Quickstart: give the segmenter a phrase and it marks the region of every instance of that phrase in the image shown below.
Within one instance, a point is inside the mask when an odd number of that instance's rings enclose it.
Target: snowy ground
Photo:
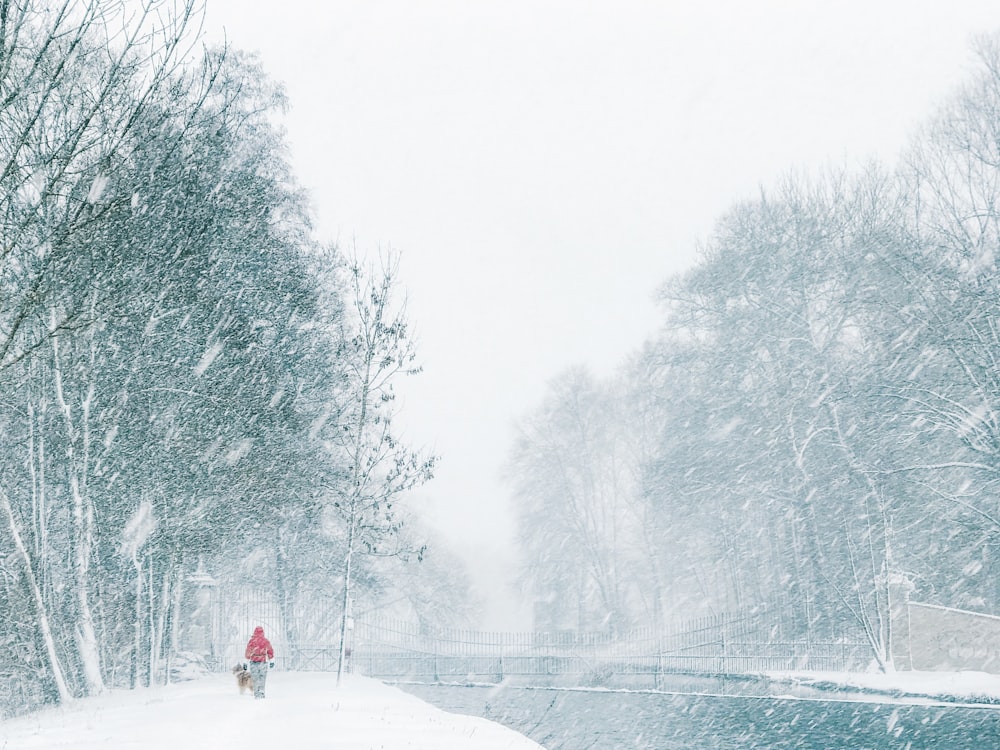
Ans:
[[[0,749],[5,750],[113,749],[189,750],[238,748],[242,750],[328,750],[543,750],[542,746],[498,724],[471,716],[444,713],[415,697],[371,679],[349,674],[339,690],[329,673],[294,673],[275,671],[268,677],[268,697],[261,702],[239,694],[231,674],[213,675],[163,688],[116,692],[0,723]],[[896,674],[772,673],[770,694],[782,695],[791,684],[817,688],[831,699],[894,704],[981,701],[1000,704],[1000,676],[978,672],[937,673],[904,671]],[[584,703],[566,703],[566,717],[551,716],[548,739],[566,734],[585,718],[609,730],[616,722],[629,724],[617,732],[633,739],[643,720],[621,701],[587,703],[582,692],[569,691]],[[605,737],[598,745],[554,742],[551,747],[708,747],[702,737],[693,742],[669,733],[649,744],[615,745]],[[648,723],[669,708],[689,724],[691,712],[686,703],[668,703],[658,705]],[[773,707],[752,709],[763,717],[777,710]],[[589,740],[600,735],[591,728],[582,729]],[[987,713],[960,721],[987,721]],[[916,730],[924,726],[925,718],[913,719]],[[813,747],[807,737],[794,747]],[[777,702],[791,705],[805,705],[796,699]],[[543,697],[546,707],[553,701],[551,691]],[[717,726],[711,737],[723,733]],[[676,731],[677,721],[667,721]],[[849,717],[852,727],[858,719]]]
[[[232,675],[215,675],[162,688],[115,692],[0,723],[0,748],[7,750],[109,749],[176,750],[224,749],[255,750],[328,750],[541,750],[541,746],[506,728],[483,719],[445,713],[412,696],[371,679],[349,675],[338,690],[334,676],[327,673],[289,673],[277,671],[268,675],[266,700],[254,700],[249,694],[240,696]]]

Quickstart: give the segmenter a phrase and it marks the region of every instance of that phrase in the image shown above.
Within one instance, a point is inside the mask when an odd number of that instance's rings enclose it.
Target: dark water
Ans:
[[[729,749],[788,748],[826,750],[851,749],[889,749],[1000,750],[1000,706],[904,705],[838,700],[810,700],[736,696],[721,697],[643,692],[601,692],[543,689],[399,685],[403,689],[447,711],[483,716],[517,730],[550,750],[632,750]]]

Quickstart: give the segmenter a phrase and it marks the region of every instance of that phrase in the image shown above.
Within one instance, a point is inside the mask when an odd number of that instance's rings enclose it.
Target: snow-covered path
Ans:
[[[216,675],[163,688],[115,692],[0,723],[0,748],[7,750],[56,750],[67,747],[76,750],[140,749],[145,750],[382,750],[540,750],[542,746],[508,729],[484,719],[445,713],[397,689],[364,677],[348,675],[338,690],[331,674],[274,672],[268,676],[267,698],[261,701],[239,693],[231,675]]]

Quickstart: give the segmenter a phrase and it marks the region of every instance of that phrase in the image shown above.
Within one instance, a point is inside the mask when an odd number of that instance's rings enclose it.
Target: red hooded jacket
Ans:
[[[264,635],[263,626],[257,626],[254,631],[247,645],[245,653],[245,658],[250,661],[255,662],[264,662],[274,659],[274,652],[270,642]]]

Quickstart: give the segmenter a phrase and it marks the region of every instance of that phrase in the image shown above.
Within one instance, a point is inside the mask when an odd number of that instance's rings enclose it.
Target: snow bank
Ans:
[[[880,695],[896,698],[909,697],[922,697],[935,700],[1000,703],[1000,675],[976,671],[942,672],[918,671],[900,671],[888,673],[823,672],[771,672],[766,676],[774,682],[781,682],[843,692],[856,691],[868,700],[876,699]]]
[[[542,746],[502,726],[480,718],[447,714],[415,697],[371,679],[349,674],[338,690],[332,674],[272,672],[267,680],[267,699],[255,700],[249,695],[240,695],[231,675],[212,675],[197,681],[160,688],[115,692],[0,723],[0,747],[8,750],[141,748],[147,750],[205,749],[274,750],[290,747],[300,750],[458,750],[544,750]]]

